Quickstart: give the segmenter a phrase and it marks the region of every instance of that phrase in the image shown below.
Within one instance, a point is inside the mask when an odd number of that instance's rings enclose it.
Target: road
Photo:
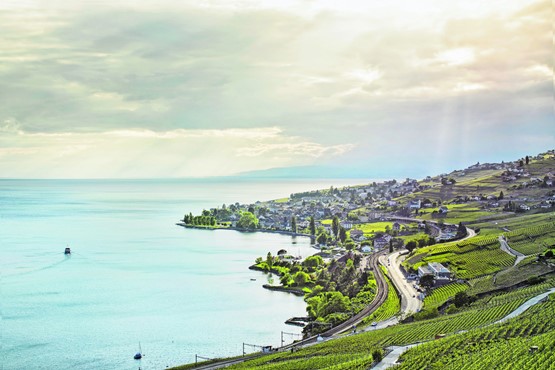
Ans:
[[[511,248],[506,241],[503,236],[499,236],[499,241],[501,246],[501,250],[511,255],[516,257],[516,258],[514,265],[515,266],[523,260],[527,257],[523,254]]]
[[[419,292],[414,288],[410,282],[406,280],[404,275],[400,268],[401,261],[400,250],[387,256],[380,256],[380,262],[388,268],[390,278],[397,289],[401,296],[401,314],[406,315],[409,313],[416,313],[421,309],[422,303],[418,296]]]

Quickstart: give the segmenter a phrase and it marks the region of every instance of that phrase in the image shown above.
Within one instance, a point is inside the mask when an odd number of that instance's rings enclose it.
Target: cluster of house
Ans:
[[[261,228],[268,229],[291,230],[292,217],[295,216],[298,228],[307,228],[309,224],[309,218],[314,217],[318,226],[329,227],[321,224],[317,220],[328,219],[337,215],[341,221],[341,226],[347,230],[351,229],[354,223],[362,223],[380,219],[386,216],[384,206],[394,206],[398,203],[391,199],[422,190],[417,180],[408,178],[403,182],[398,182],[394,180],[357,187],[347,187],[330,191],[317,191],[298,194],[293,194],[288,202],[259,202],[249,205],[237,205],[237,211],[220,221],[229,221],[233,227],[239,219],[241,210],[254,209]],[[362,207],[369,209],[369,211],[349,217],[349,212]]]

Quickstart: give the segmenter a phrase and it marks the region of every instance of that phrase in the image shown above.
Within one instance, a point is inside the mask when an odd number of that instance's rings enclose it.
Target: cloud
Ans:
[[[10,123],[2,126],[6,129],[0,139],[0,173],[6,177],[26,178],[45,177],[95,178],[146,177],[195,177],[232,175],[248,169],[255,170],[294,165],[310,165],[325,154],[329,158],[342,156],[354,147],[349,144],[328,146],[285,135],[276,127],[248,129],[197,130],[191,129],[180,129],[165,131],[157,131],[142,129],[131,129],[89,133],[30,133],[19,130]],[[18,163],[18,167],[11,164]]]
[[[239,172],[303,161],[319,161],[327,164],[358,163],[361,168],[384,167],[384,158],[395,158],[407,148],[417,148],[422,157],[440,161],[435,151],[440,146],[444,163],[461,159],[458,141],[464,137],[465,152],[479,156],[498,156],[489,143],[492,137],[514,150],[514,157],[534,148],[532,139],[522,146],[518,137],[531,132],[540,146],[554,136],[552,101],[553,86],[551,5],[543,1],[457,1],[425,0],[409,4],[405,1],[374,2],[221,0],[197,1],[52,1],[0,3],[0,76],[3,86],[0,92],[0,137],[12,134],[13,143],[1,138],[0,169],[13,173],[23,163],[27,174],[70,177],[85,173],[66,152],[79,157],[83,152],[100,158],[88,159],[87,177],[102,174],[140,176],[139,160],[149,162],[144,168],[157,167],[152,158],[174,164],[143,175],[191,174],[190,164],[179,164],[169,153],[170,148],[188,158],[200,154],[207,160],[200,173]],[[39,172],[22,152],[38,151],[55,160]],[[423,162],[412,153],[402,156],[406,167]],[[237,159],[237,165],[218,168],[222,156]],[[462,157],[475,161],[471,154]],[[120,143],[120,154],[114,143]]]

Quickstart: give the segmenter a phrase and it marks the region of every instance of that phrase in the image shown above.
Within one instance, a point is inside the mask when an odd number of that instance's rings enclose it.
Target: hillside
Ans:
[[[317,193],[321,200],[330,197],[330,202],[349,197],[350,201],[343,209],[331,203],[338,213],[330,215],[350,230],[352,240],[327,239],[325,248],[340,250],[348,243],[355,254],[364,254],[363,245],[374,247],[370,254],[378,252],[401,257],[381,260],[390,288],[384,304],[357,327],[357,333],[346,332],[321,343],[299,343],[294,347],[234,364],[230,369],[387,369],[384,355],[398,360],[397,367],[404,369],[450,368],[457,369],[514,369],[550,369],[554,360],[555,326],[552,316],[555,310],[555,236],[555,154],[551,151],[536,156],[505,163],[482,164],[416,182],[409,179],[401,185],[393,182],[327,190]],[[279,201],[286,204],[301,201],[306,203],[315,198],[314,191]],[[448,271],[448,277],[426,273],[434,263],[438,263]],[[387,248],[377,246],[378,240],[388,235],[396,242]],[[403,284],[415,285],[418,296],[404,293]],[[324,216],[319,219],[321,227],[330,227],[333,218]],[[414,300],[420,303],[418,312],[411,312],[408,308]],[[360,203],[353,194],[361,194],[361,190],[368,193]],[[395,271],[404,273],[400,283]],[[289,217],[297,217],[292,206]],[[195,368],[194,364],[181,369]]]

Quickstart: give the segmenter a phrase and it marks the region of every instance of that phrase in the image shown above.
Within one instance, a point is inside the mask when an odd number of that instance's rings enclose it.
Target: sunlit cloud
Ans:
[[[275,127],[249,129],[195,130],[178,129],[167,131],[157,131],[141,129],[130,129],[91,133],[29,133],[19,130],[16,124],[10,121],[3,124],[0,128],[5,134],[0,139],[0,174],[10,177],[35,177],[37,172],[46,177],[83,177],[87,178],[106,177],[112,178],[127,177],[195,177],[231,175],[248,169],[255,170],[293,165],[309,165],[324,155],[330,158],[341,156],[353,148],[352,144],[328,145],[306,141],[298,137],[284,135],[280,129]],[[9,165],[14,162],[19,164],[17,169]]]
[[[469,64],[475,61],[475,54],[473,49],[469,48],[458,48],[444,51],[437,54],[436,58],[440,63],[444,63],[451,66],[458,66],[462,65]]]
[[[553,119],[553,45],[551,3],[530,0],[482,1],[426,0],[408,3],[403,0],[382,1],[228,0],[92,1],[39,0],[0,2],[0,79],[0,176],[133,177],[229,174],[265,168],[304,165],[351,166],[362,174],[391,165],[390,157],[401,160],[404,167],[427,172],[428,165],[444,169],[484,160],[506,159],[545,149],[535,147],[555,138]],[[489,142],[492,135],[504,146],[494,148]],[[408,156],[399,154],[408,147],[415,149]],[[464,155],[450,140],[465,146]],[[525,133],[530,136],[523,144],[519,139]]]

